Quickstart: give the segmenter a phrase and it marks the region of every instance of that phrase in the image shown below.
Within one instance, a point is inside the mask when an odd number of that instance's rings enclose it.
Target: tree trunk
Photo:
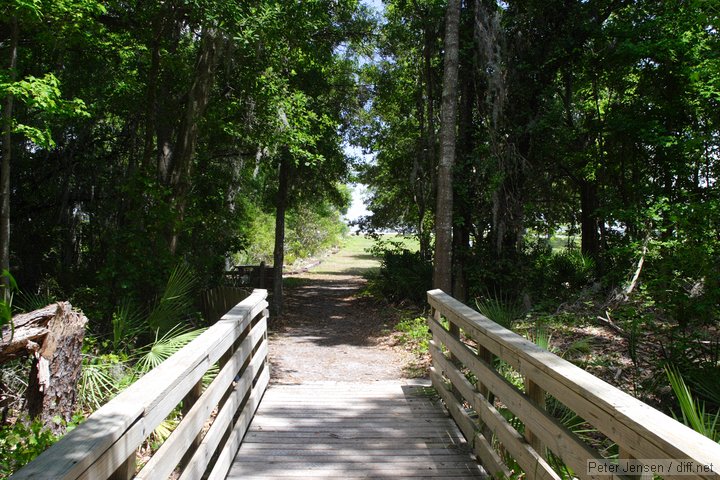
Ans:
[[[64,425],[58,425],[55,420],[58,416],[66,422],[71,421],[77,398],[77,385],[81,371],[81,350],[87,318],[80,313],[74,311],[68,302],[59,302],[26,314],[17,315],[13,318],[14,330],[12,337],[9,328],[3,329],[3,336],[0,348],[0,364],[22,356],[33,355],[34,359],[26,392],[28,413],[33,418],[37,417],[56,434],[63,433]]]
[[[174,222],[176,226],[172,228],[170,243],[170,251],[173,255],[176,251],[180,231],[177,227],[182,221],[186,204],[186,198],[191,186],[192,161],[196,148],[199,129],[199,124],[209,102],[212,86],[214,82],[214,75],[222,43],[221,37],[214,28],[204,28],[192,85],[188,94],[187,101],[178,132],[177,139],[172,152],[161,152],[161,158],[169,154],[170,158],[168,173],[168,181],[172,191],[173,205],[179,221]]]
[[[581,207],[581,252],[585,255],[597,259],[599,255],[600,244],[599,239],[599,224],[597,216],[598,202],[597,185],[594,181],[586,180],[581,180],[580,185]]]
[[[451,275],[452,257],[453,172],[453,167],[455,159],[456,135],[457,92],[459,54],[459,34],[460,0],[449,0],[447,5],[445,45],[444,71],[441,119],[441,154],[438,171],[438,180],[435,231],[436,238],[433,277],[433,286],[448,293],[452,293],[452,279]]]
[[[453,267],[453,296],[462,302],[468,301],[468,284],[466,268],[470,251],[470,230],[472,223],[472,208],[470,200],[473,189],[473,177],[468,173],[472,171],[474,159],[473,153],[475,146],[473,135],[473,108],[475,101],[474,79],[472,74],[473,66],[469,58],[464,57],[460,70],[461,74],[458,131],[457,163],[461,172],[467,172],[460,180],[459,188],[455,188],[454,201],[454,218],[461,220],[453,224],[453,249],[452,253]],[[462,28],[467,29],[472,29],[472,24],[463,23]],[[475,15],[469,15],[468,19],[473,19]]]
[[[282,314],[283,308],[283,286],[282,284],[283,274],[285,231],[285,213],[287,208],[288,194],[288,183],[290,163],[289,153],[285,147],[282,153],[279,168],[279,179],[276,203],[275,240],[273,259],[274,263],[273,311],[274,315],[278,315]]]
[[[0,194],[2,198],[0,206],[0,270],[10,270],[10,196],[11,192],[10,185],[10,172],[12,149],[12,121],[14,101],[13,93],[7,93],[2,116],[2,160],[0,166]],[[8,65],[9,69],[9,82],[14,83],[17,78],[17,56],[19,33],[17,17],[12,17],[11,22],[10,57]],[[2,283],[5,287],[9,286],[9,278],[2,276]],[[4,294],[6,299],[10,289],[4,288]]]
[[[418,213],[416,227],[417,237],[419,241],[419,247],[421,258],[426,259],[432,259],[429,245],[429,235],[425,227],[425,216],[427,212],[428,187],[432,193],[432,179],[429,186],[427,172],[432,172],[434,163],[434,155],[430,150],[429,132],[426,123],[425,113],[427,108],[422,79],[417,91],[416,107],[417,111],[420,140],[418,155],[413,157],[413,167],[410,178],[410,183],[414,201]]]

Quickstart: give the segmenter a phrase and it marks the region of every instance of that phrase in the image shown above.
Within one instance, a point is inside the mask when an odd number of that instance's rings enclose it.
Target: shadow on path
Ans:
[[[367,281],[359,274],[377,266],[377,261],[370,261],[367,255],[349,255],[341,252],[308,272],[289,277],[285,291],[285,314],[271,321],[271,359],[274,369],[273,381],[294,383],[325,380],[348,381],[367,381],[402,378],[402,370],[410,356],[388,345],[388,336],[393,326],[394,318],[387,310],[387,306],[360,294]]]

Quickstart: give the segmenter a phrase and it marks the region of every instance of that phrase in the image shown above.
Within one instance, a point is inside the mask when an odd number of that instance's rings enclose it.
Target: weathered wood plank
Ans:
[[[315,405],[310,404],[306,395],[292,395],[295,390],[308,392],[307,386],[270,386],[244,439],[227,479],[284,478],[486,478],[485,473],[471,454],[472,450],[451,420],[443,411],[439,401],[418,395],[424,391],[424,386],[403,389],[398,382],[390,385],[352,384],[338,386],[326,385],[312,385]],[[406,407],[419,402],[424,406],[421,414]],[[402,407],[401,417],[386,413],[387,409],[397,410]],[[362,409],[352,409],[350,405],[362,403]],[[430,418],[423,417],[423,412],[430,412]]]
[[[386,443],[384,448],[373,443],[372,448],[365,446],[360,450],[336,444],[332,445],[324,444],[284,444],[279,451],[277,444],[243,444],[244,454],[249,457],[256,455],[271,458],[275,456],[283,457],[288,456],[327,456],[350,457],[360,456],[366,458],[393,456],[428,456],[433,457],[451,455],[456,455],[460,453],[470,453],[469,448],[457,449],[453,445],[433,444],[423,442],[404,444],[398,444],[398,442]]]
[[[245,373],[236,384],[231,394],[227,399],[218,413],[212,425],[204,437],[201,443],[181,475],[180,480],[188,480],[200,478],[204,473],[224,434],[231,425],[234,416],[243,404],[243,400],[251,390],[253,382],[258,374],[263,374],[269,378],[269,373],[264,360],[266,356],[267,342],[263,340],[261,344],[261,349],[248,366]]]
[[[226,477],[232,465],[235,455],[239,448],[244,436],[269,382],[270,376],[269,367],[266,365],[251,394],[240,416],[236,422],[225,445],[206,480],[222,480]]]
[[[512,473],[503,462],[488,440],[480,432],[476,436],[474,441],[475,453],[487,471],[495,478],[512,478]]]
[[[470,417],[463,407],[454,396],[452,392],[447,388],[437,365],[434,364],[430,369],[430,377],[436,389],[445,403],[446,407],[462,432],[468,442],[472,442],[475,437],[477,427],[475,423]]]
[[[416,450],[409,450],[402,454],[396,452],[385,452],[381,451],[377,454],[369,454],[365,451],[361,452],[347,452],[343,455],[333,451],[325,451],[324,455],[317,452],[306,452],[294,450],[292,454],[279,454],[275,451],[268,454],[257,453],[253,455],[243,455],[243,464],[254,462],[285,463],[292,463],[300,461],[319,464],[336,462],[353,464],[360,463],[390,462],[394,464],[401,462],[411,462],[415,463],[430,462],[446,462],[450,459],[456,461],[457,453],[448,451],[438,454],[418,454]],[[470,461],[465,459],[462,463],[467,465]]]
[[[247,433],[246,440],[264,440],[272,438],[301,439],[335,438],[340,439],[362,439],[403,438],[436,439],[443,438],[449,432],[445,431],[432,431],[416,430],[398,431],[394,429],[385,429],[387,430],[369,431],[346,432],[342,429],[342,433],[304,431],[299,432],[291,431],[269,432],[259,432],[255,431]],[[341,432],[341,428],[336,431]]]
[[[241,470],[232,471],[226,479],[231,480],[291,478],[295,479],[302,478],[306,479],[329,478],[337,479],[346,478],[373,478],[377,479],[406,478],[410,479],[419,478],[460,478],[470,479],[478,477],[465,469],[445,469],[440,471],[432,470],[420,470],[414,469],[406,471],[391,470],[383,467],[375,467],[362,470],[350,471],[342,468],[307,470],[276,470],[268,469],[270,472],[253,472]]]

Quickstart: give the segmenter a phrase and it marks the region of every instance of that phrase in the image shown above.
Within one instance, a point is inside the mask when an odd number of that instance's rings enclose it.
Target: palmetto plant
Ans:
[[[79,401],[82,409],[96,410],[129,383],[127,366],[116,355],[105,355],[98,357],[90,355],[84,355],[79,386]]]
[[[155,341],[142,348],[135,364],[135,372],[141,375],[151,370],[196,338],[206,329],[204,328],[192,330],[188,327],[177,325],[171,329],[161,337],[158,338],[159,333],[157,331]]]
[[[131,300],[127,299],[122,301],[112,316],[113,338],[113,349],[116,351],[122,350],[123,346],[128,347],[132,346],[139,336],[148,331],[144,316],[141,312]]]
[[[505,301],[496,295],[492,296],[489,295],[484,298],[476,300],[476,305],[479,312],[493,321],[508,329],[512,329],[514,324],[523,314],[523,308],[519,303],[511,301]]]
[[[57,301],[57,298],[50,292],[39,293],[23,292],[19,292],[14,307],[21,311],[28,312],[43,308]]]
[[[169,357],[202,333],[204,329],[194,330],[185,321],[191,307],[194,290],[194,278],[189,268],[181,264],[172,271],[163,293],[150,312],[145,312],[129,300],[122,301],[113,315],[112,320],[113,334],[112,339],[113,355],[86,355],[83,362],[83,368],[79,387],[81,403],[86,408],[95,409],[119,392],[125,387]],[[135,350],[138,354],[127,358],[127,353]],[[153,339],[144,345],[138,343],[149,338]]]
[[[716,442],[720,442],[720,410],[714,414],[706,411],[706,406],[695,398],[686,384],[682,376],[676,368],[667,366],[665,370],[672,389],[679,403],[682,418],[674,417],[696,431]]]
[[[171,273],[169,277],[164,291],[154,307],[147,316],[146,322],[150,329],[154,330],[167,331],[173,328],[181,322],[184,316],[188,314],[192,306],[193,295],[195,287],[195,278],[189,267],[183,264],[179,264]]]

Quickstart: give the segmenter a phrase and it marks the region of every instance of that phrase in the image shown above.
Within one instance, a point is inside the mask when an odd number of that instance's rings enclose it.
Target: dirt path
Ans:
[[[412,360],[412,355],[389,345],[388,332],[392,327],[392,319],[383,313],[383,307],[370,298],[358,295],[365,283],[362,272],[379,266],[374,259],[362,251],[363,242],[352,238],[349,246],[327,258],[319,265],[304,273],[290,276],[285,289],[285,314],[270,321],[270,359],[272,366],[272,382],[290,384],[316,381],[367,382],[404,378],[403,367]]]

